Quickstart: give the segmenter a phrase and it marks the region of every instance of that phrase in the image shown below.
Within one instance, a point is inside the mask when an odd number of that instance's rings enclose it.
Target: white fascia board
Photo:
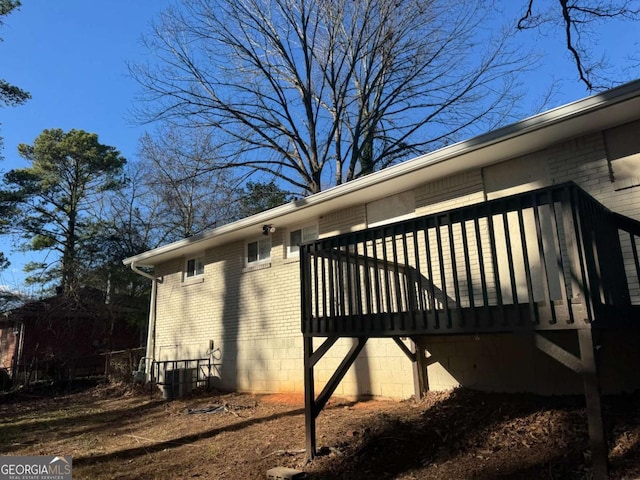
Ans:
[[[455,144],[332,188],[183,240],[127,258],[122,262],[126,265],[153,266],[181,256],[195,255],[213,247],[260,234],[263,225],[268,224],[279,228],[319,217],[331,211],[365,203],[413,188],[426,182],[467,170],[482,167],[542,149],[560,141],[629,122],[640,117],[640,79],[605,92],[548,111],[496,130]]]

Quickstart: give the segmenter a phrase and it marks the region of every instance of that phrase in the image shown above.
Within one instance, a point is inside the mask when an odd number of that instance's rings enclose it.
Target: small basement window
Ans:
[[[196,257],[194,258],[190,258],[186,260],[185,272],[185,280],[193,278],[200,276],[204,274],[204,258],[200,257]]]
[[[269,237],[258,240],[247,243],[246,256],[246,262],[247,266],[250,266],[270,261],[271,245],[271,238]]]
[[[317,239],[318,237],[318,226],[314,224],[315,225],[307,225],[299,228],[295,228],[289,231],[287,247],[287,257],[295,257],[299,256],[300,244]]]

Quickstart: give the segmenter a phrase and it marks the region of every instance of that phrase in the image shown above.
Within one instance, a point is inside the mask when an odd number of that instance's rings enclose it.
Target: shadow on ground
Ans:
[[[364,425],[360,432],[354,432],[354,440],[324,448],[327,457],[317,458],[312,479],[334,478],[383,479],[415,478],[448,479],[582,479],[590,478],[589,443],[583,397],[543,397],[524,395],[484,393],[459,388],[440,402],[420,408],[419,403],[413,415],[381,415]],[[619,443],[619,420],[628,423],[640,419],[640,396],[605,398],[605,411],[613,479],[617,472],[623,477],[639,468],[640,448],[637,429],[631,436],[619,456],[611,448]]]

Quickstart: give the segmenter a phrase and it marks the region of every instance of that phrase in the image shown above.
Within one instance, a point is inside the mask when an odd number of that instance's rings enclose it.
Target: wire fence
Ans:
[[[16,372],[12,372],[10,386],[14,388],[42,382],[66,382],[91,377],[103,377],[109,381],[122,382],[131,382],[133,373],[137,368],[141,358],[145,355],[145,347],[107,352],[87,356],[73,357],[58,357],[54,356],[44,357],[35,356],[17,364]]]

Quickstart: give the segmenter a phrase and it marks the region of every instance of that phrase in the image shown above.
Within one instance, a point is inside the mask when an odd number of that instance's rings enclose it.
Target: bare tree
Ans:
[[[150,196],[154,198],[151,202],[156,210],[155,214],[156,228],[162,230],[162,241],[188,237],[235,219],[235,200],[237,196],[237,188],[230,171],[211,168],[217,157],[217,148],[213,143],[211,133],[200,128],[183,129],[165,127],[159,130],[153,136],[146,134],[141,138],[139,157],[144,172],[143,181],[147,191],[147,201]]]
[[[140,162],[131,162],[126,165],[125,170],[126,181],[120,189],[103,196],[100,200],[93,203],[92,216],[96,219],[95,228],[91,236],[95,241],[95,248],[90,253],[91,258],[86,260],[90,269],[97,269],[100,264],[110,262],[120,266],[120,260],[138,253],[155,248],[166,242],[166,233],[161,227],[159,220],[165,208],[146,184],[147,166],[143,166]]]
[[[165,10],[145,42],[158,62],[131,66],[131,72],[144,88],[139,114],[146,121],[165,119],[214,129],[225,137],[213,168],[243,168],[249,171],[261,171],[274,175],[303,193],[315,193],[328,186],[339,184],[459,139],[460,135],[486,130],[505,120],[515,103],[514,72],[523,71],[523,62],[509,48],[505,34],[486,28],[490,2],[482,0],[183,0],[181,7]]]
[[[159,246],[164,243],[167,232],[163,230],[159,220],[164,209],[159,200],[148,189],[144,182],[147,169],[143,169],[139,162],[126,164],[125,171],[127,180],[120,189],[107,193],[92,203],[92,222],[90,230],[86,236],[82,259],[82,281],[85,286],[89,286],[111,295],[126,296],[133,298],[148,298],[149,282],[133,272],[121,263],[122,259]]]
[[[594,54],[594,46],[598,42],[593,36],[593,27],[599,23],[615,19],[635,21],[640,20],[640,0],[611,0],[607,1],[597,0],[554,0],[550,5],[542,0],[528,0],[526,11],[521,17],[517,25],[519,30],[538,29],[545,25],[557,26],[562,30],[566,48],[574,63],[580,79],[589,90],[600,90],[611,86],[611,81],[603,77],[603,72],[607,67],[606,61],[602,58],[597,58]],[[639,32],[640,28],[636,27]]]

